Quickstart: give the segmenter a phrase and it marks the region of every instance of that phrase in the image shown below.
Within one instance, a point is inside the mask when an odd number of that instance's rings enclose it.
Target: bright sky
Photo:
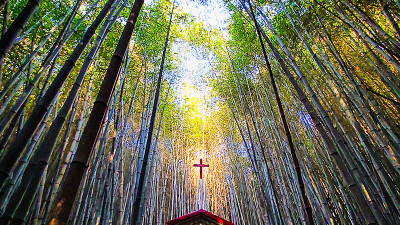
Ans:
[[[200,0],[178,0],[180,7],[184,9],[188,13],[194,16],[197,20],[205,22],[207,25],[211,25],[211,28],[223,29],[226,28],[226,21],[229,17],[229,14],[227,10],[224,6],[222,0],[205,0],[208,4],[199,4],[198,1]]]
[[[202,55],[198,54],[196,50],[184,42],[172,43],[172,50],[178,53],[177,57],[181,60],[179,68],[179,76],[182,78],[178,82],[178,94],[179,100],[184,101],[186,97],[196,97],[201,99],[208,100],[210,90],[205,79],[211,73],[210,61],[211,55],[206,58]],[[226,34],[227,20],[229,16],[228,10],[224,6],[222,0],[208,0],[206,5],[198,3],[198,1],[188,0],[177,0],[180,8],[192,15],[197,20],[205,23],[206,27],[210,26],[210,29],[217,29]]]

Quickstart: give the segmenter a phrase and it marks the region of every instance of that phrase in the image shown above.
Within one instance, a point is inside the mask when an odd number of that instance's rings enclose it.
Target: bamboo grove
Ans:
[[[400,224],[400,0],[286,0],[264,1],[241,0],[219,1],[159,0],[155,1],[133,0],[0,0],[1,39],[0,44],[0,224],[163,224],[167,221],[202,208],[239,224]],[[201,158],[211,165],[206,170],[202,189],[205,196],[200,195],[198,169],[191,167]],[[205,20],[192,12],[204,11]]]

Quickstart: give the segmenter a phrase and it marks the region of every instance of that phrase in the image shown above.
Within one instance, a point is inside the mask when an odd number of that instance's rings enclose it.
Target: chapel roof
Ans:
[[[184,222],[189,222],[197,218],[202,218],[206,219],[207,218],[209,219],[216,224],[223,225],[233,225],[233,223],[222,218],[207,211],[203,209],[200,209],[200,210],[187,214],[169,221],[168,221],[166,225],[170,225],[187,224]]]

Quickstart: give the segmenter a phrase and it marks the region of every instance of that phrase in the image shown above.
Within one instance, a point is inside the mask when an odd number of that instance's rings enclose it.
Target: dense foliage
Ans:
[[[83,0],[67,1],[45,0],[0,0],[1,15],[0,70],[0,224],[161,224],[202,207],[237,224],[400,224],[400,27],[400,2],[396,0],[353,0],[201,1],[197,2],[164,0],[144,2],[140,0]],[[200,181],[198,169],[192,166],[201,158],[211,166],[205,169],[204,181]]]

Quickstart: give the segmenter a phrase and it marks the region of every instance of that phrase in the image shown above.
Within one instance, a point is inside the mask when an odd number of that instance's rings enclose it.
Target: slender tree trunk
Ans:
[[[3,36],[6,32],[7,30],[7,26],[9,18],[9,2],[7,2],[4,7],[3,17],[2,26],[1,34],[1,38],[3,38]],[[0,86],[2,86],[2,66],[0,63]]]
[[[14,46],[14,42],[20,32],[24,27],[30,18],[34,13],[38,7],[41,0],[29,0],[24,8],[18,16],[13,22],[1,38],[0,41],[0,65],[2,65],[4,61],[4,59],[9,50]],[[3,0],[0,0],[0,7],[1,7],[6,3],[5,1],[1,2]]]
[[[140,206],[142,202],[142,195],[144,183],[145,183],[148,160],[152,144],[153,132],[158,110],[158,106],[159,98],[161,90],[161,86],[164,69],[164,65],[168,43],[173,14],[175,5],[175,0],[173,3],[171,12],[169,20],[169,24],[167,32],[163,50],[161,63],[158,77],[156,90],[154,98],[153,106],[150,121],[145,150],[143,158],[143,163],[141,168],[141,172],[138,184],[137,185],[138,189],[136,194],[132,211],[132,217],[131,224],[136,225],[138,221],[139,217]]]
[[[111,61],[90,116],[84,131],[73,161],[66,175],[64,184],[59,194],[56,206],[50,219],[50,224],[55,225],[67,223],[73,204],[74,199],[77,194],[80,184],[87,167],[90,154],[94,147],[99,131],[104,119],[104,115],[114,88],[122,64],[122,60],[124,56],[134,29],[135,24],[139,15],[140,10],[143,4],[144,0],[135,0],[131,12]]]
[[[306,224],[314,224],[312,208],[309,199],[307,196],[300,168],[299,160],[298,160],[292,138],[283,108],[282,104],[277,88],[272,70],[268,58],[264,44],[262,39],[260,30],[259,25],[256,20],[250,1],[248,0],[249,7],[252,15],[252,19],[254,23],[257,32],[267,66],[275,96],[277,103],[279,111],[280,116],[283,124],[290,150],[292,159],[295,166],[297,181],[300,188],[301,193],[303,202],[305,206],[306,214]]]
[[[280,65],[285,74],[288,76],[289,80],[293,85],[299,97],[309,114],[328,147],[329,153],[334,160],[337,166],[340,170],[342,176],[348,187],[352,192],[359,206],[364,217],[368,224],[375,224],[376,222],[370,206],[364,198],[363,192],[360,186],[357,185],[354,175],[348,170],[345,159],[342,156],[337,150],[331,138],[325,129],[322,125],[320,120],[313,107],[302,90],[285,64],[280,54],[267,36],[263,34],[263,36],[269,46],[272,50]]]
[[[37,46],[23,61],[19,67],[17,71],[7,82],[5,86],[7,86],[1,91],[0,96],[0,98],[4,98],[8,91],[20,80],[22,75],[29,65],[30,64],[31,64],[34,57],[41,49],[51,37],[56,30],[62,23],[66,18],[72,10],[72,8],[66,12],[66,13],[52,28],[48,33],[46,36]],[[10,95],[6,98],[12,98],[13,96],[14,95]],[[14,89],[18,89],[19,88],[18,84]]]
[[[87,30],[73,52],[63,66],[41,100],[34,108],[31,115],[24,126],[20,134],[16,138],[14,142],[7,151],[0,163],[0,184],[2,184],[9,175],[10,171],[21,154],[23,152],[28,140],[33,134],[37,127],[43,119],[44,116],[47,111],[49,106],[56,96],[78,60],[98,27],[110,10],[112,5],[116,0],[109,0],[105,5],[92,24]]]

